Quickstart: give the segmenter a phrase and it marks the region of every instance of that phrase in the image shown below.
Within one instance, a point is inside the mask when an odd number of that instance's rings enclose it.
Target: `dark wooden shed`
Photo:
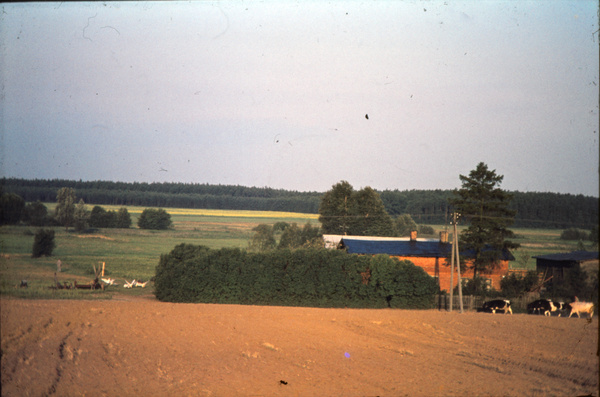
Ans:
[[[599,253],[596,251],[572,251],[574,252],[534,256],[537,260],[536,265],[536,270],[545,275],[545,279],[551,278],[548,282],[556,282],[562,280],[567,272],[572,268],[578,264],[583,268],[586,268],[592,266],[598,266],[599,260]]]

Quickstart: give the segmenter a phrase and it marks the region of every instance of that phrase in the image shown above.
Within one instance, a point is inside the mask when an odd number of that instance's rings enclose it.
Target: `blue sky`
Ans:
[[[503,189],[599,196],[598,27],[597,2],[454,1],[206,2],[43,3],[3,4],[0,22],[0,150],[2,175],[10,177],[157,182],[177,182],[263,186],[302,191],[325,191],[343,179],[358,189],[367,186],[377,189],[451,189],[460,187],[459,174],[466,175],[482,161],[504,177]]]

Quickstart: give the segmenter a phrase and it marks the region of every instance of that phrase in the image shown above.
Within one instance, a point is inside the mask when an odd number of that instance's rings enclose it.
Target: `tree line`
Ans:
[[[30,186],[26,180],[2,179],[0,184],[4,184],[4,191],[14,193],[22,197],[28,202],[33,202],[38,200],[42,202],[55,202],[58,188],[68,187],[76,190],[78,195],[88,204],[158,207],[173,208],[193,208],[235,210],[275,211],[305,213],[317,213],[321,194],[317,193],[307,193],[291,192],[266,188],[248,188],[237,186],[223,186],[207,185],[217,189],[204,189],[205,185],[194,185],[199,188],[194,192],[182,184],[182,190],[175,187],[168,188],[159,183],[148,184],[108,182],[95,184],[91,182],[66,183],[62,180],[49,180],[47,185],[41,180],[35,180]],[[62,187],[57,181],[65,183]],[[81,187],[71,187],[75,185],[81,185]]]
[[[308,213],[318,213],[321,201],[325,193],[288,191],[279,189],[225,185],[174,183],[133,183],[102,181],[91,182],[56,179],[49,180],[39,179],[32,180],[13,178],[1,178],[0,183],[4,192],[17,194],[27,202],[56,202],[57,191],[64,187],[76,188],[77,193],[87,204],[128,205],[154,207],[193,208],[244,210],[263,210]],[[514,195],[508,208],[516,211],[514,227],[547,228],[555,228],[564,229],[574,227],[588,230],[598,225],[599,211],[599,199],[595,197],[568,194],[529,192],[510,192]],[[383,203],[386,212],[394,218],[407,213],[419,224],[448,224],[452,208],[447,200],[453,196],[453,190],[396,190],[377,191]]]
[[[56,198],[57,204],[53,213],[49,213],[47,207],[40,201],[26,204],[25,199],[14,193],[3,193],[0,185],[0,225],[10,225],[19,223],[31,226],[64,226],[68,232],[69,227],[74,227],[76,232],[81,233],[87,232],[89,228],[129,228],[133,222],[127,208],[123,207],[116,211],[112,210],[108,211],[96,204],[90,213],[82,197],[76,205],[76,194],[74,188],[61,188],[57,191]],[[171,216],[162,208],[157,209],[147,208],[141,214],[137,222],[139,229],[167,230],[172,226]],[[52,247],[47,255],[51,255]]]

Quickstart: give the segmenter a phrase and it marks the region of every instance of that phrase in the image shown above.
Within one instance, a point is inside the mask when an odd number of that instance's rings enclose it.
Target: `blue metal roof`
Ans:
[[[572,251],[574,252],[566,253],[550,254],[546,255],[534,256],[533,258],[551,261],[566,261],[577,262],[591,260],[595,259],[599,259],[599,251]]]
[[[353,254],[386,254],[396,256],[429,257],[445,257],[451,253],[451,244],[445,243],[441,243],[438,241],[410,241],[376,240],[368,240],[362,239],[358,240],[342,238],[341,243],[342,247],[347,249],[347,252]]]
[[[346,249],[349,254],[369,254],[373,255],[380,254],[385,254],[394,256],[413,257],[446,257],[450,255],[452,245],[448,243],[442,243],[436,240],[432,241],[382,240],[377,240],[342,238],[340,242],[341,247]],[[507,250],[503,254],[503,260],[515,260],[514,256]],[[473,251],[464,251],[459,254],[462,256],[473,257]]]

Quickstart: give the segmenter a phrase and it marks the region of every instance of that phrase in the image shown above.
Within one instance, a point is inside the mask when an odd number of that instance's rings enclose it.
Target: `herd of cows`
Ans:
[[[566,304],[563,302],[555,302],[545,299],[540,299],[528,304],[527,308],[529,314],[543,314],[546,316],[551,316],[555,311],[560,318],[560,316],[569,312],[569,317],[576,313],[580,319],[580,314],[587,313],[590,319],[593,317],[594,308],[594,304],[589,302],[579,302],[575,296],[576,301]],[[495,313],[500,310],[506,314],[507,313],[513,314],[510,301],[501,299],[485,302],[482,307],[482,311],[487,312]]]

